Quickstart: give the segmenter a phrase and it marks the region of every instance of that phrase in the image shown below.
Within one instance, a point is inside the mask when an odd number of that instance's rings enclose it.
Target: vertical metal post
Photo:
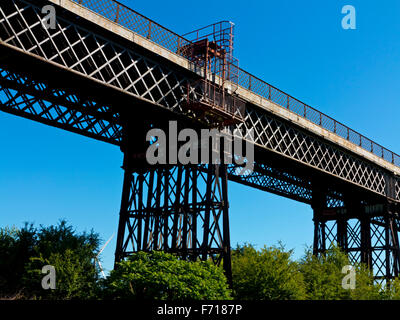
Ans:
[[[399,276],[400,261],[400,249],[399,244],[398,229],[397,224],[395,220],[395,218],[392,218],[390,222],[390,229],[392,241],[393,251],[393,274],[394,278]]]
[[[117,4],[116,15],[115,22],[118,23],[119,21],[119,16],[120,8],[120,4]]]
[[[366,216],[365,217],[365,212],[363,217],[360,220],[361,243],[361,262],[365,264],[369,267],[372,268],[372,261],[371,242],[371,233],[370,229],[371,227],[370,218]]]
[[[148,30],[147,39],[151,39],[152,29],[152,23],[153,22],[149,21],[148,26]]]
[[[384,218],[385,230],[384,238],[385,236],[385,264],[386,276],[386,280],[391,280],[392,276],[391,269],[391,251],[392,251],[390,235],[390,220],[389,215],[387,212]]]
[[[159,230],[160,224],[161,208],[160,203],[161,199],[162,177],[163,179],[162,170],[158,170],[157,173],[156,195],[155,205],[155,209],[153,218],[154,222],[153,229],[153,250],[158,250],[162,249],[162,246],[159,246]]]
[[[338,217],[337,221],[336,219],[337,225],[337,243],[341,250],[342,250],[347,253],[348,251],[348,247],[347,220],[344,218],[346,217]]]
[[[169,217],[168,210],[170,202],[169,199],[169,181],[170,177],[168,168],[164,168],[164,202],[162,211],[163,219],[163,225],[164,223],[163,230],[163,249],[164,251],[168,251],[168,245],[169,227],[168,222],[169,224]]]
[[[197,187],[198,169],[196,168],[192,168],[193,179],[192,182],[192,209],[191,213],[192,223],[191,221],[192,229],[192,238],[191,240],[192,244],[193,252],[196,252],[198,248],[197,247],[197,222],[198,214],[197,193]],[[196,255],[192,253],[192,260],[196,260]]]
[[[138,177],[139,188],[138,193],[139,191],[138,198],[138,203],[139,207],[138,218],[139,219],[138,224],[137,246],[137,250],[140,251],[142,250],[142,222],[144,217],[143,212],[143,187],[144,179],[145,179],[143,174],[139,174]]]
[[[174,207],[173,212],[174,216],[173,216],[172,237],[172,239],[171,248],[174,253],[177,249],[178,229],[179,216],[181,211],[181,193],[183,166],[178,166],[177,171],[178,171],[177,176],[175,187],[176,190]]]
[[[123,257],[123,253],[125,230],[128,219],[129,196],[130,196],[132,180],[132,173],[129,169],[125,167],[122,195],[121,201],[121,205],[119,217],[119,221],[117,238],[117,242],[115,256],[115,266],[121,261]],[[126,158],[126,155],[123,156]]]
[[[183,213],[182,236],[182,256],[185,260],[187,258],[188,240],[188,231],[189,223],[188,225],[189,211],[189,196],[191,172],[189,167],[187,167],[185,171],[184,189],[183,210],[182,215]]]
[[[149,236],[150,218],[149,211],[145,209],[145,215],[144,219],[145,223],[144,228],[144,232],[142,250],[146,251],[150,248],[149,243]],[[147,202],[146,209],[151,208],[152,205],[153,189],[154,174],[155,174],[154,170],[150,170],[147,194]]]
[[[202,259],[205,261],[207,258],[207,249],[209,245],[210,222],[211,199],[212,186],[213,174],[213,166],[209,164],[208,168],[207,177],[206,187],[205,206],[204,224],[203,227],[203,238],[202,247],[201,249],[203,254],[202,255]]]
[[[314,225],[314,231],[313,254],[317,256],[325,253],[326,249],[325,221],[322,215],[323,210],[326,205],[326,197],[325,192],[321,189],[321,185],[319,181],[313,181],[312,194],[312,208],[314,213],[313,217]]]
[[[220,165],[220,171],[222,186],[223,215],[223,255],[224,253],[223,260],[223,265],[226,277],[231,288],[233,284],[232,282],[231,255],[230,240],[229,217],[229,210],[228,196],[227,185],[228,181],[227,176],[227,168],[225,164]]]

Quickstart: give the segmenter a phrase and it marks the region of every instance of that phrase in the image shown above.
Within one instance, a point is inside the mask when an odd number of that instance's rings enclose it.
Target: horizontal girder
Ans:
[[[106,31],[59,8],[55,29],[45,29],[42,24],[43,15],[40,7],[27,0],[2,0],[0,7],[0,46],[17,50],[27,56],[35,57],[52,66],[68,71],[72,74],[137,100],[137,105],[149,104],[177,115],[196,120],[197,115],[184,110],[182,106],[189,85],[200,76],[164,61],[153,53],[147,52],[133,44],[128,46],[124,40],[113,37]],[[385,169],[331,143],[248,102],[246,108],[245,121],[232,127],[243,133],[243,139],[249,130],[253,130],[255,147],[266,151],[265,158],[255,160],[257,164],[267,163],[269,154],[291,161],[299,167],[332,177],[344,185],[349,184],[379,196],[400,200],[400,191],[398,179]],[[7,71],[7,64],[13,57],[2,59],[3,71],[1,85],[3,89],[1,110],[111,143],[120,144],[123,125],[131,120],[123,117],[118,99],[106,104],[94,104],[95,99],[78,95],[73,92],[59,91],[50,85],[52,78],[47,84],[35,83],[35,76],[28,80],[18,80]],[[262,174],[259,170],[246,178],[234,176],[234,180],[285,195],[304,202],[309,202],[309,189],[298,183],[300,174],[287,174],[296,178],[278,187],[276,182],[285,180],[274,180],[272,188],[264,178],[272,175]],[[284,176],[285,169],[280,169],[280,176]],[[138,107],[133,105],[123,107],[132,108]],[[191,94],[197,94],[192,87]]]
[[[120,146],[122,142],[122,124],[120,115],[109,106],[95,99],[84,98],[74,91],[63,88],[53,87],[49,81],[36,81],[27,75],[0,68],[0,109],[6,112],[59,128]],[[305,203],[311,203],[311,183],[307,181],[278,169],[270,167],[264,164],[256,164],[253,172],[248,175],[239,175],[240,168],[232,163],[228,168],[228,176],[230,180],[263,190],[281,195]],[[201,167],[200,170],[206,169]]]

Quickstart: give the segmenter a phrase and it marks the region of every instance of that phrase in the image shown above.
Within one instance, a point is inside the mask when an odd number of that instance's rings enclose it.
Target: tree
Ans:
[[[62,221],[56,226],[45,227],[41,226],[37,233],[37,242],[34,248],[35,253],[26,265],[23,279],[23,283],[30,293],[40,298],[47,299],[88,299],[96,297],[98,277],[99,273],[94,263],[94,259],[98,251],[99,241],[99,235],[93,232],[77,234],[75,230],[64,221]],[[56,290],[44,290],[41,286],[41,280],[44,276],[41,271],[44,265],[51,265],[55,268],[56,274]]]
[[[305,287],[302,274],[298,270],[298,266],[296,262],[291,261],[292,251],[285,251],[282,245],[279,247],[265,247],[258,251],[252,245],[245,245],[241,247],[239,245],[232,253],[233,290],[236,299],[253,300],[300,300],[306,297]]]
[[[48,299],[81,299],[94,298],[97,290],[98,271],[94,264],[94,258],[98,252],[99,238],[97,234],[92,231],[88,233],[84,232],[79,234],[63,220],[58,225],[36,229],[32,225],[26,224],[21,230],[5,228],[0,230],[0,268],[2,272],[0,281],[3,289],[2,296],[11,295],[22,291],[25,298]],[[44,265],[50,265],[54,267],[56,272],[56,290],[44,290],[41,285],[41,280],[46,275],[41,273]]]
[[[104,297],[108,299],[136,299],[177,300],[189,299],[198,300],[221,300],[230,299],[230,291],[228,287],[226,278],[221,268],[214,265],[208,261],[205,262],[201,261],[191,262],[180,259],[174,255],[156,251],[150,253],[140,252],[133,254],[126,260],[120,262],[115,270],[111,271],[110,275],[104,282]]]
[[[395,300],[400,300],[400,278],[398,277],[394,279],[390,282],[390,283],[386,290],[385,295],[386,293],[386,299]]]
[[[185,261],[171,254],[160,252],[147,253],[139,252],[122,261],[106,280],[99,281],[99,272],[94,263],[94,259],[98,252],[99,240],[98,233],[78,233],[64,221],[55,226],[35,228],[27,223],[22,229],[10,228],[0,228],[0,297],[15,296],[22,298],[51,299],[96,299],[100,297],[108,299],[167,299],[171,300],[194,299],[220,300],[231,299],[232,293],[228,286],[221,267],[217,267],[210,261],[203,262],[199,261],[193,262]],[[355,289],[344,289],[342,283],[345,276],[342,272],[343,267],[350,265],[348,256],[336,247],[317,257],[313,255],[311,249],[307,249],[304,257],[298,262],[292,260],[292,251],[286,251],[283,246],[265,247],[258,251],[252,245],[243,245],[232,251],[233,292],[235,298],[257,300],[287,300],[291,299],[328,300],[337,300],[400,299],[400,278],[394,279],[384,286],[376,283],[371,270],[362,264],[353,265],[355,272]],[[43,277],[42,268],[47,265],[54,266],[56,273],[56,290],[44,290],[41,285]]]
[[[21,280],[25,271],[25,266],[31,256],[33,256],[36,239],[35,235],[36,231],[31,224],[26,223],[24,227],[20,230],[14,227],[12,228],[0,228],[0,296],[14,295],[21,291],[23,287]]]
[[[351,265],[349,261],[348,256],[337,247],[327,250],[326,254],[317,257],[313,255],[311,249],[306,250],[305,256],[299,264],[300,270],[303,275],[307,292],[307,299],[312,300],[356,300],[381,299],[385,296],[381,286],[375,283],[372,273],[365,265],[361,264],[354,265],[356,280],[355,285],[355,289],[344,289],[342,286],[342,281],[346,274],[341,273],[344,266]]]

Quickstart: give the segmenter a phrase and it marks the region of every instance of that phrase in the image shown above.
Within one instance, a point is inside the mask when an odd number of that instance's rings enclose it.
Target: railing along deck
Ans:
[[[360,147],[397,166],[400,166],[400,156],[332,118],[329,116],[306,104],[240,68],[234,65],[230,68],[237,68],[238,84],[242,87],[271,101],[281,106],[323,128],[330,131]],[[114,0],[72,0],[103,16],[108,19],[113,21],[158,44],[174,53],[179,53],[184,56],[184,52],[178,49],[192,43],[190,41],[124,5]]]

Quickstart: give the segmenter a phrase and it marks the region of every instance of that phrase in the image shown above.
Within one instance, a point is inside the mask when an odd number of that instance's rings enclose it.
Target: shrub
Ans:
[[[292,251],[285,251],[283,247],[265,247],[258,252],[252,245],[245,245],[232,251],[232,260],[233,286],[235,298],[249,300],[298,300],[306,298],[305,287],[302,274],[299,272],[297,263],[291,260]]]
[[[111,271],[110,275],[104,283],[104,297],[111,299],[146,299],[169,300],[181,300],[185,299],[198,300],[215,300],[230,299],[230,291],[227,285],[227,281],[221,268],[214,265],[210,261],[203,262],[201,261],[191,262],[179,259],[174,255],[161,252],[154,252],[150,253],[141,252],[131,255],[127,260],[120,262],[116,270]]]

